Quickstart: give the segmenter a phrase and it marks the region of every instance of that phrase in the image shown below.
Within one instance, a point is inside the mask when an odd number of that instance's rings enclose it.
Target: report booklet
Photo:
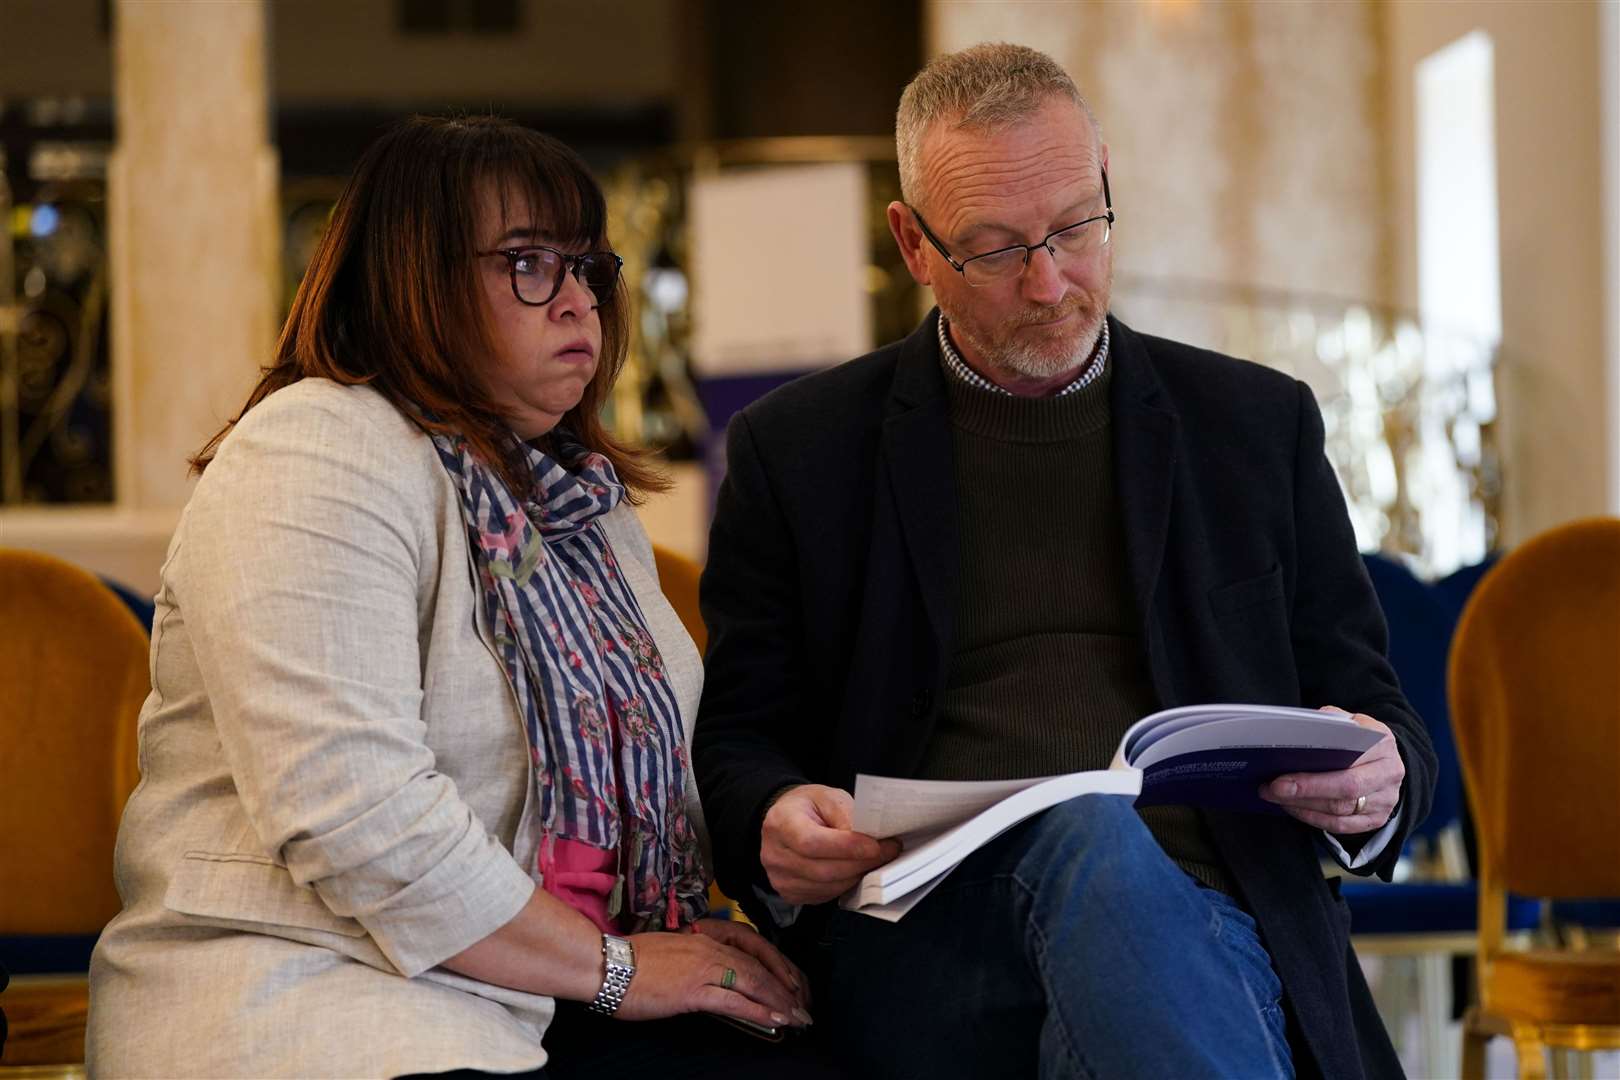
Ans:
[[[1342,714],[1289,707],[1217,704],[1180,707],[1155,713],[1133,724],[1123,737],[1110,768],[1042,778],[973,782],[910,780],[859,774],[855,785],[853,829],[878,838],[899,837],[903,853],[888,864],[871,871],[839,903],[848,909],[895,921],[931,891],[968,855],[1020,822],[1056,804],[1084,794],[1131,796],[1137,806],[1183,804],[1222,810],[1281,813],[1283,809],[1260,798],[1258,787],[1284,773],[1332,771],[1347,768],[1383,737]]]

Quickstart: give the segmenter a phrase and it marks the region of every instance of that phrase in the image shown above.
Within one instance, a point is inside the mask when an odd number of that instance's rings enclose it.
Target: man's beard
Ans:
[[[1073,292],[1058,304],[1029,309],[1003,321],[984,334],[977,324],[960,318],[941,302],[940,307],[949,321],[952,334],[985,364],[1002,372],[1026,378],[1051,379],[1067,371],[1078,371],[1090,356],[1098,340],[1106,313],[1106,303],[1098,307],[1088,295]],[[1023,328],[1052,321],[1075,314],[1073,333],[1058,340],[1041,340],[1038,336],[1018,333]]]

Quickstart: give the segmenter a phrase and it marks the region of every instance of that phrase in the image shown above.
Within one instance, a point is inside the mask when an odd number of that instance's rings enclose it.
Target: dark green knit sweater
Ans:
[[[1021,778],[1107,767],[1127,726],[1157,708],[1130,588],[1112,467],[1109,397],[1110,365],[1088,386],[1060,397],[1022,398],[974,387],[947,371],[960,541],[954,649],[936,723],[919,775],[925,778],[964,780]],[[1182,868],[1207,885],[1233,891],[1202,820],[1186,807],[1145,808],[1141,815],[1163,848]]]

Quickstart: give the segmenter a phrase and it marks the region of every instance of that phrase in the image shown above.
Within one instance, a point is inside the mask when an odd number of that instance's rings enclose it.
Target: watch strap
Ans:
[[[633,947],[627,939],[604,933],[602,947],[604,962],[604,976],[602,984],[594,998],[587,1006],[590,1011],[606,1016],[614,1015],[622,1003],[635,970]]]

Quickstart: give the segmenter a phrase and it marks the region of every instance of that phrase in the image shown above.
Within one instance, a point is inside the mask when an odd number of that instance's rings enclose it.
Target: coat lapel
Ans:
[[[953,454],[943,374],[939,355],[936,310],[904,342],[886,412],[880,454],[887,467],[887,481],[905,544],[937,643],[942,647],[951,639],[953,592],[958,550]]]
[[[1133,593],[1161,706],[1169,707],[1173,695],[1164,677],[1154,599],[1165,555],[1172,503],[1173,481],[1177,455],[1179,422],[1152,368],[1145,346],[1133,332],[1111,317],[1110,362],[1116,364],[1111,382],[1116,484]]]

